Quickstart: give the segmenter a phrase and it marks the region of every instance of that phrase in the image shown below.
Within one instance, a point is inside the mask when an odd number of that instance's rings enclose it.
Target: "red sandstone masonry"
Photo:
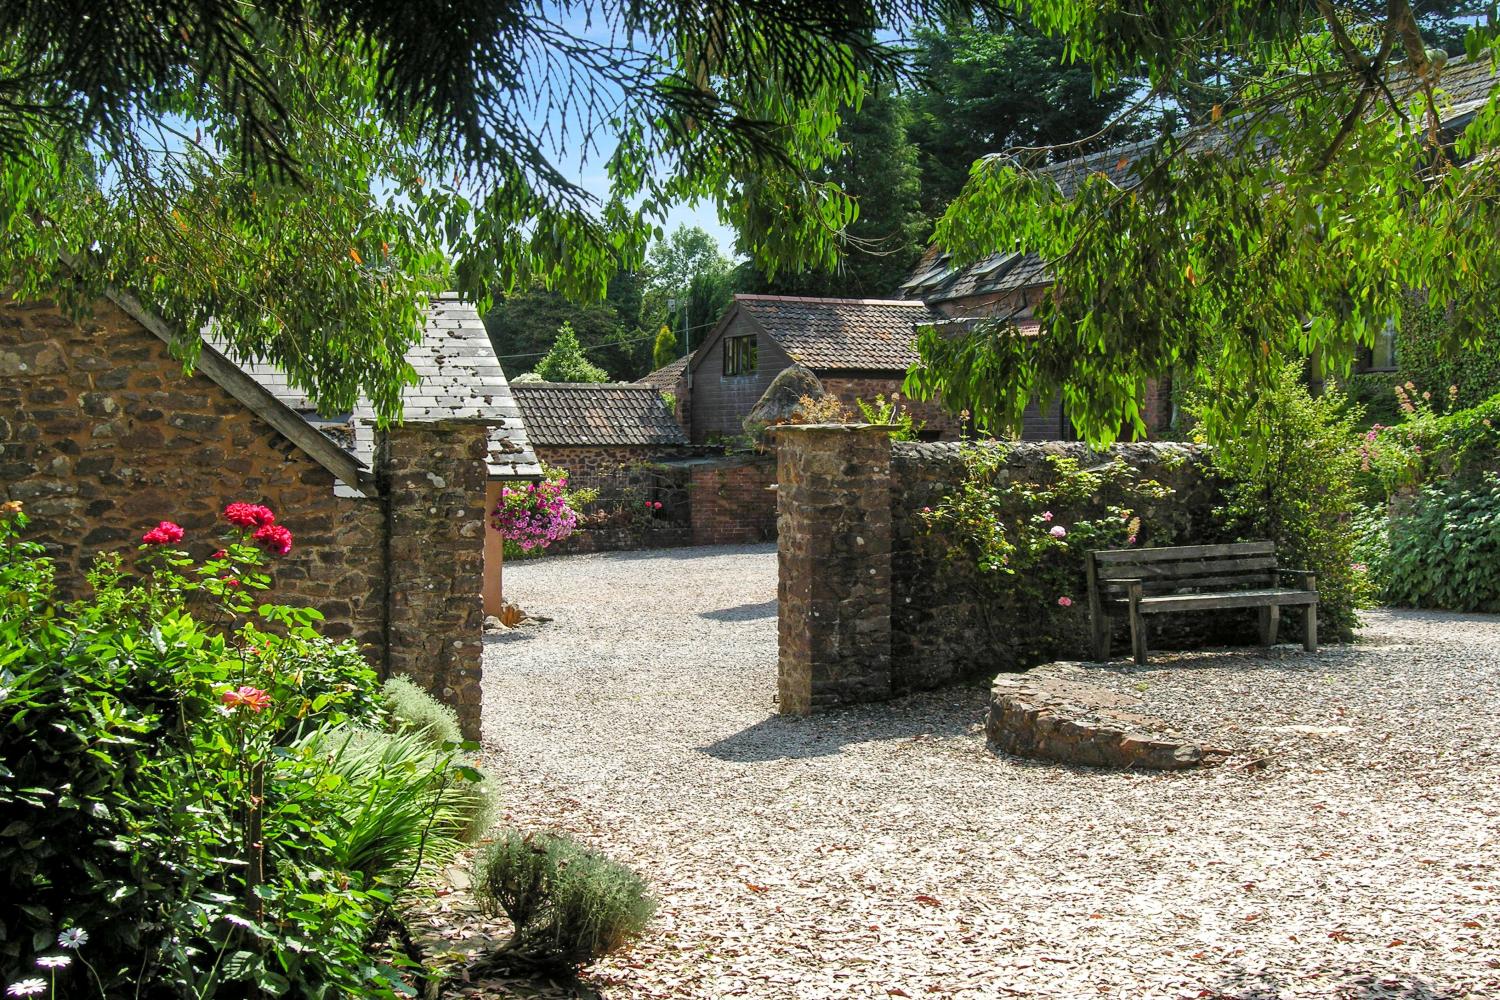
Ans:
[[[273,560],[276,594],[288,603],[316,606],[327,616],[326,633],[334,637],[355,636],[370,654],[381,656],[384,634],[383,502],[334,497],[333,475],[202,374],[186,376],[165,345],[112,304],[102,301],[92,317],[76,323],[50,302],[0,306],[0,497],[22,501],[32,520],[32,534],[57,561],[57,580],[62,594],[76,597],[85,591],[84,572],[100,551],[133,550],[144,530],[163,518],[178,522],[188,532],[183,546],[199,558],[220,547],[223,504],[237,499],[267,504],[296,536],[291,555]]]
[[[692,545],[750,544],[776,539],[775,460],[769,456],[755,456],[741,459],[727,459],[721,464],[695,467],[692,472],[691,490],[692,518]]]

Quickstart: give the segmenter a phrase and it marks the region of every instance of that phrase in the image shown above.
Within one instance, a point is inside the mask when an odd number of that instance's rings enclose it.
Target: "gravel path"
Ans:
[[[1146,711],[1242,752],[1219,770],[1158,776],[1076,770],[997,757],[983,746],[984,688],[957,688],[798,721],[775,716],[775,550],[759,546],[546,559],[506,566],[506,597],[553,621],[490,640],[487,653],[486,749],[505,782],[512,823],[565,828],[638,868],[662,901],[653,929],[629,954],[602,962],[587,979],[606,997],[1051,997],[1438,998],[1500,996],[1500,618],[1385,612],[1371,614],[1365,644],[1309,657],[1296,649],[1158,657],[1150,666],[1097,669],[1097,680],[1143,697]]]

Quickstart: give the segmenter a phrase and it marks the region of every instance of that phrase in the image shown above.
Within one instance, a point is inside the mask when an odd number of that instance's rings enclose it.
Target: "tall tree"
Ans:
[[[680,357],[678,341],[670,326],[662,325],[659,330],[654,342],[652,359],[654,368],[659,369],[667,366]]]
[[[1214,387],[1204,425],[1212,437],[1267,432],[1253,418],[1255,400],[1285,366],[1317,351],[1332,370],[1347,370],[1359,346],[1370,347],[1387,322],[1402,322],[1413,289],[1425,290],[1429,308],[1454,307],[1451,340],[1475,347],[1500,317],[1493,276],[1500,272],[1500,106],[1479,99],[1493,91],[1492,61],[1500,42],[1490,28],[1468,32],[1469,61],[1450,60],[1424,37],[1416,10],[1405,0],[1375,5],[1214,0],[1170,4],[1127,0],[1104,7],[1081,0],[1016,0],[1039,28],[1068,47],[1106,91],[1145,69],[1154,94],[1167,94],[1208,67],[1228,67],[1228,98],[1202,126],[1081,167],[1049,168],[1045,156],[994,157],[983,161],[937,228],[937,240],[962,261],[1013,248],[1039,253],[1052,270],[1053,286],[1036,311],[1043,336],[1024,339],[1004,323],[984,324],[954,338],[926,334],[911,388],[936,393],[986,426],[1014,426],[1031,396],[1059,391],[1075,425],[1097,443],[1141,428],[1145,379],[1181,371]]]
[[[858,215],[845,231],[844,254],[835,269],[786,273],[770,280],[751,263],[743,287],[775,293],[843,297],[888,297],[894,295],[920,255],[932,223],[921,207],[921,182],[917,150],[908,137],[911,114],[907,97],[888,86],[875,86],[857,105],[844,108],[837,136],[841,153],[825,168],[825,177],[854,200]]]
[[[1054,147],[1095,137],[1118,116],[1138,82],[1126,74],[1098,89],[1091,68],[1068,59],[1065,39],[1044,34],[1018,11],[1009,16],[992,15],[922,27],[917,31],[914,61],[919,83],[908,91],[913,114],[909,133],[919,152],[922,206],[933,219],[941,215],[961,190],[974,163],[983,156],[1021,147]],[[1095,138],[1092,148],[1132,137],[1128,128],[1116,128],[1110,138]],[[1068,156],[1091,146],[1061,149],[1059,155]]]
[[[180,349],[191,355],[198,330],[211,320],[233,355],[276,362],[328,409],[348,409],[362,392],[385,418],[397,415],[401,384],[414,376],[401,357],[418,334],[424,296],[451,283],[476,300],[538,280],[576,295],[599,296],[612,269],[640,266],[648,239],[675,203],[707,198],[740,227],[747,249],[770,270],[832,264],[853,203],[811,174],[835,150],[836,108],[853,97],[866,73],[889,74],[900,60],[873,31],[956,5],[952,0],[752,0],[735,4],[637,0],[601,5],[588,0],[291,0],[107,0],[0,4],[0,281],[31,298],[66,289],[85,302],[109,283],[134,292],[180,331]],[[615,200],[602,204],[570,178],[580,156],[607,160]]]
[[[729,304],[737,287],[735,266],[722,252],[713,236],[701,228],[683,224],[652,247],[644,274],[642,321],[656,326],[669,325],[681,344],[695,346]]]

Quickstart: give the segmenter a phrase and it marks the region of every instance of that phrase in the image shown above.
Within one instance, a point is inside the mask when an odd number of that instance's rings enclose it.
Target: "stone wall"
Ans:
[[[77,323],[48,302],[0,307],[0,499],[21,500],[32,519],[33,534],[56,560],[60,592],[73,597],[85,591],[84,574],[95,555],[104,550],[133,550],[144,530],[162,519],[176,521],[187,531],[183,546],[200,559],[219,547],[226,526],[219,515],[227,502],[241,500],[269,505],[295,535],[295,548],[273,565],[278,600],[317,607],[327,616],[327,635],[356,637],[370,655],[384,655],[384,502],[334,496],[334,476],[203,374],[185,375],[164,344],[111,303],[101,302],[92,317]]]
[[[694,465],[691,469],[690,491],[691,509],[691,540],[694,545],[749,544],[773,540],[777,537],[776,478],[776,460],[771,456],[729,456],[717,462]]]
[[[134,552],[142,531],[163,519],[179,522],[187,533],[182,547],[200,559],[221,546],[223,505],[233,501],[264,502],[295,535],[293,551],[271,563],[277,601],[316,607],[327,617],[321,631],[333,638],[354,637],[376,669],[408,673],[455,706],[467,734],[478,733],[485,431],[478,426],[410,425],[391,429],[384,450],[390,465],[376,471],[391,488],[379,499],[336,497],[333,474],[201,372],[186,376],[163,343],[113,304],[101,300],[92,317],[76,322],[48,302],[0,306],[0,500],[21,500],[31,518],[31,533],[56,560],[58,588],[67,597],[85,593],[85,569],[100,551]]]
[[[1080,557],[1078,598],[1065,614],[1055,649],[1039,649],[1035,633],[1035,612],[1022,607],[1008,613],[986,594],[991,584],[981,580],[958,541],[929,531],[920,517],[923,507],[937,507],[964,479],[963,447],[957,443],[890,443],[885,428],[851,425],[777,428],[779,495],[779,687],[781,711],[799,713],[828,705],[881,698],[1062,657],[1086,658],[1092,652]],[[1178,444],[1129,444],[1097,453],[1080,444],[1052,442],[987,445],[1006,449],[1006,475],[1016,480],[1042,481],[1051,474],[1051,457],[1072,456],[1085,468],[1119,458],[1174,491],[1171,496],[1137,509],[1142,521],[1138,544],[1186,544],[1224,540],[1212,513],[1221,496],[1200,449]],[[1253,635],[1253,613],[1242,622],[1232,616],[1166,616],[1153,624],[1152,641],[1156,648],[1215,641],[1245,642]],[[1055,508],[1060,525],[1097,515],[1099,510]]]
[[[485,506],[487,427],[477,424],[454,422],[405,426],[387,436],[382,465],[390,496],[388,542],[390,554],[389,671],[410,676],[456,710],[465,737],[478,740],[481,712],[483,537],[486,526]]]
[[[954,443],[895,443],[892,448],[893,587],[892,592],[893,690],[900,691],[933,687],[963,676],[1034,666],[1019,649],[1029,624],[1024,618],[1006,617],[985,600],[986,585],[949,539],[929,534],[920,521],[921,508],[937,506],[964,478],[961,445]],[[1173,443],[1118,444],[1100,454],[1079,443],[1025,442],[1004,445],[1010,478],[1040,482],[1049,475],[1052,456],[1074,457],[1084,468],[1118,458],[1139,470],[1141,479],[1153,479],[1174,490],[1171,496],[1138,510],[1143,523],[1138,542],[1142,546],[1218,541],[1222,536],[1211,511],[1221,499],[1218,486],[1206,472],[1204,451],[1193,446]],[[1091,655],[1087,604],[1081,584],[1073,605],[1065,614],[1065,644],[1045,658],[1085,659]],[[1205,621],[1198,616],[1163,616],[1153,624],[1153,645],[1164,649],[1205,640]],[[1096,511],[1056,509],[1055,516],[1062,525],[1094,515]],[[1116,637],[1115,649],[1129,648],[1122,634]]]

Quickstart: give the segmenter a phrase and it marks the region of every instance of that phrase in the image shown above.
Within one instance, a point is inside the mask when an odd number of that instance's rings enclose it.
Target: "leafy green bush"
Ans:
[[[458,717],[452,708],[441,703],[408,677],[398,675],[388,679],[383,686],[382,692],[388,709],[399,728],[421,734],[431,743],[437,745],[462,742]]]
[[[1493,340],[1483,345],[1464,346],[1449,343],[1452,321],[1445,312],[1429,308],[1425,302],[1414,301],[1403,317],[1397,335],[1396,357],[1403,381],[1409,380],[1426,389],[1446,392],[1449,386],[1456,386],[1456,404],[1462,408],[1473,406],[1500,391],[1500,351],[1496,350]]]
[[[225,511],[233,529],[222,550],[199,565],[173,547],[185,531],[167,521],[146,532],[130,573],[119,555],[101,556],[90,574],[92,597],[64,606],[55,602],[46,557],[17,535],[25,519],[10,504],[0,509],[0,805],[0,974],[22,979],[57,939],[76,945],[79,964],[59,973],[58,994],[193,995],[395,996],[401,990],[398,955],[379,960],[370,947],[422,865],[452,855],[454,836],[475,823],[478,773],[453,758],[460,748],[436,749],[422,736],[382,736],[378,747],[356,756],[325,752],[337,732],[387,725],[375,675],[351,643],[335,644],[318,635],[316,610],[261,603],[270,582],[265,555],[289,552],[293,536],[263,506],[233,505]],[[411,851],[412,828],[422,843]]]
[[[925,426],[925,422],[916,420],[910,410],[901,404],[899,393],[893,393],[888,401],[883,394],[877,394],[872,402],[857,398],[855,403],[863,421],[873,424],[893,426],[895,429],[889,434],[892,441],[915,441]]]
[[[655,908],[640,878],[628,868],[582,846],[565,835],[542,833],[527,835],[508,830],[490,845],[478,861],[474,883],[477,900],[489,915],[503,914],[514,924],[513,938],[490,959],[496,965],[568,971],[618,949],[642,933]]]
[[[1476,480],[1439,482],[1425,486],[1391,519],[1378,512],[1362,525],[1360,550],[1383,600],[1394,605],[1467,611],[1500,612],[1500,476],[1489,472]]]
[[[1342,639],[1352,637],[1359,608],[1369,604],[1371,593],[1366,575],[1355,568],[1353,520],[1360,508],[1357,479],[1361,471],[1360,436],[1356,428],[1358,415],[1335,388],[1313,398],[1303,384],[1300,365],[1289,365],[1281,372],[1275,385],[1256,400],[1248,418],[1262,427],[1260,434],[1214,441],[1213,465],[1229,481],[1222,516],[1233,535],[1248,540],[1267,538],[1276,542],[1279,561],[1283,567],[1309,570],[1317,574],[1319,621]],[[1206,413],[1209,404],[1201,395],[1190,404],[1196,412]]]

